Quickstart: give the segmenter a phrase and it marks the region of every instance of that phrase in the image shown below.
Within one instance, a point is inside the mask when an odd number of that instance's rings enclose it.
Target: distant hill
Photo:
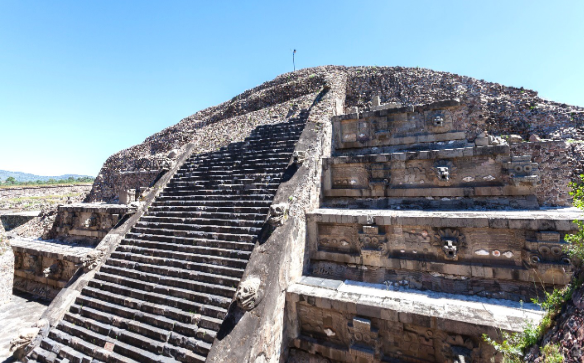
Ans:
[[[43,181],[47,181],[50,179],[60,180],[67,179],[70,177],[72,177],[76,179],[85,177],[94,178],[93,176],[74,174],[66,174],[58,176],[43,176],[32,174],[20,172],[16,172],[3,170],[0,170],[0,181],[5,181],[9,177],[13,177],[18,182],[31,182],[39,180]]]

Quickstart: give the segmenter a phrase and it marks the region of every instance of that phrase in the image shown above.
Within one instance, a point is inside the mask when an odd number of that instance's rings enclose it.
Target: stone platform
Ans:
[[[101,239],[125,217],[134,213],[136,209],[130,205],[98,203],[74,203],[76,204],[62,205],[58,206],[58,213],[52,229],[49,234],[49,238],[53,239],[57,239],[73,243],[77,242],[95,246],[101,241]]]
[[[94,251],[93,247],[74,245],[57,241],[47,241],[32,239],[15,238],[10,240],[15,257],[14,282],[14,289],[19,291],[26,292],[47,300],[52,300],[74,275],[81,266],[88,254]]]
[[[340,362],[391,362],[396,361],[419,362],[446,362],[462,356],[476,363],[490,362],[495,350],[480,338],[483,333],[495,338],[501,329],[508,331],[522,331],[528,323],[537,324],[544,314],[537,305],[514,302],[400,288],[396,290],[384,285],[309,277],[304,277],[297,283],[289,287],[287,295],[289,324],[296,337],[291,344],[295,347]]]

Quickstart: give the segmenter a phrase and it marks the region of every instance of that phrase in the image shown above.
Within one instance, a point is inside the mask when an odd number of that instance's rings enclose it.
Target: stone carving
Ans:
[[[513,156],[511,161],[507,167],[510,175],[513,182],[516,186],[523,183],[532,185],[536,185],[540,182],[540,178],[538,164],[531,162],[531,156],[527,155],[521,156]]]
[[[440,185],[444,185],[449,184],[454,175],[456,168],[452,161],[446,160],[438,160],[434,165],[433,171]]]
[[[81,267],[83,268],[84,272],[88,272],[94,269],[99,266],[103,259],[105,255],[105,251],[98,249],[97,249],[92,252],[88,253],[82,260]]]
[[[293,159],[294,163],[301,165],[306,161],[306,152],[304,151],[294,151],[293,155]]]
[[[281,203],[277,204],[271,204],[268,217],[268,222],[271,226],[276,227],[283,225],[286,220],[287,220],[288,214],[289,205],[286,203]]]
[[[61,260],[56,260],[52,265],[43,270],[43,276],[47,278],[48,277],[55,280],[60,280],[62,276],[64,269],[63,264]]]
[[[475,140],[475,145],[478,146],[487,146],[491,145],[495,146],[502,145],[506,145],[507,143],[504,139],[490,135],[485,131],[483,131],[478,134]]]
[[[10,351],[12,352],[17,351],[23,349],[30,344],[40,331],[40,327],[31,327],[27,328],[21,329],[18,333],[17,337],[13,338],[10,342]]]
[[[347,166],[339,167],[333,166],[332,172],[333,178],[333,187],[338,188],[368,188],[369,183],[369,179],[368,172],[363,166]]]
[[[355,363],[368,362],[380,362],[379,335],[379,330],[373,327],[370,320],[358,317],[354,317],[348,324],[348,329],[351,343],[349,349],[349,351]]]
[[[319,228],[319,236],[318,240],[319,246],[323,249],[339,252],[352,253],[359,253],[359,247],[355,237],[356,233],[353,227],[333,225],[321,225]]]
[[[28,266],[27,271],[28,272],[34,275],[40,275],[43,269],[42,268],[42,257],[35,255],[26,254],[26,262],[25,266]]]
[[[445,258],[451,261],[457,261],[460,250],[466,248],[466,242],[464,236],[460,234],[458,230],[446,228],[448,229],[440,229],[436,235],[435,233],[433,245],[441,248]]]
[[[343,276],[347,269],[347,265],[341,265],[333,263],[321,262],[313,265],[313,274],[321,276],[328,276],[339,277]]]
[[[476,356],[478,344],[469,337],[460,335],[448,334],[442,333],[446,336],[441,337],[443,342],[442,347],[442,354],[449,362],[458,363],[471,363]]]
[[[235,296],[238,306],[247,311],[252,310],[258,304],[260,299],[259,294],[259,289],[261,282],[260,278],[254,277],[250,277],[241,282],[238,288]]]
[[[362,230],[359,234],[359,245],[361,254],[372,254],[380,256],[384,255],[388,252],[386,241],[385,234],[379,232],[379,227],[375,226],[363,226]]]

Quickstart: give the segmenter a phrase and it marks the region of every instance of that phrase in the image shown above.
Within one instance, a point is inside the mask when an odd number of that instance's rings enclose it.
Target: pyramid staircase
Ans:
[[[144,215],[125,237],[77,298],[67,314],[29,356],[29,361],[48,362],[204,362],[230,306],[284,172],[288,165],[297,141],[302,132],[308,115],[304,111],[299,117],[283,123],[259,126],[242,142],[233,143],[215,152],[191,156],[175,174]]]

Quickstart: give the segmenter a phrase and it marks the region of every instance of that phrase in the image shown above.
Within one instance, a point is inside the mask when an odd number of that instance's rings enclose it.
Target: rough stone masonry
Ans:
[[[480,336],[484,333],[499,339],[501,331],[519,332],[528,321],[538,322],[543,314],[535,305],[522,302],[569,281],[575,272],[573,262],[564,254],[565,236],[576,228],[572,221],[580,215],[572,209],[567,184],[582,168],[581,128],[584,121],[584,109],[541,99],[532,91],[419,68],[325,66],[284,74],[217,106],[205,109],[148,138],[145,142],[109,157],[85,202],[126,203],[136,191],[149,191],[138,214],[128,220],[124,235],[106,235],[110,249],[97,261],[91,274],[48,309],[61,315],[28,354],[29,362],[85,361],[332,362],[484,362],[502,359]]]

